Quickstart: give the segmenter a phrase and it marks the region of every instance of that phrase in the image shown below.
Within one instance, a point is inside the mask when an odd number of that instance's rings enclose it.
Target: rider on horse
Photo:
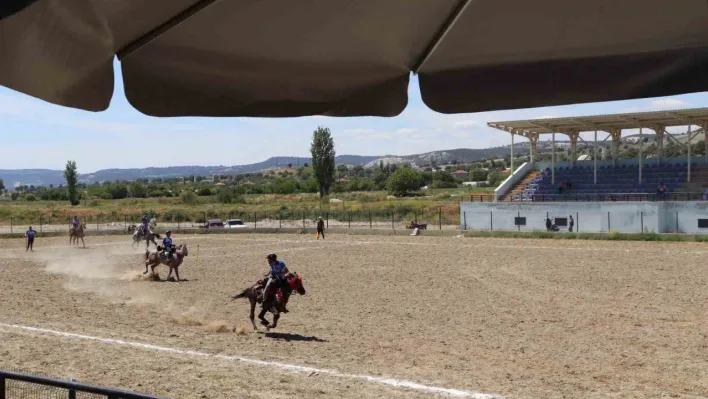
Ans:
[[[270,267],[269,271],[266,275],[268,279],[263,290],[263,306],[265,307],[267,302],[277,289],[281,288],[285,290],[288,286],[287,276],[289,272],[285,264],[281,261],[277,260],[277,254],[273,253],[266,256]],[[288,311],[285,307],[287,301],[287,297],[284,297],[283,306],[283,312],[287,313]],[[269,292],[271,287],[273,288],[273,293]]]
[[[79,228],[80,222],[77,216],[74,216],[72,222],[72,228],[76,230]]]
[[[149,230],[149,218],[147,214],[144,214],[142,217],[142,233],[144,234],[148,234]]]
[[[171,262],[174,254],[175,248],[171,236],[171,230],[167,230],[165,233],[166,237],[163,239],[162,244],[163,249],[167,254],[168,261]]]

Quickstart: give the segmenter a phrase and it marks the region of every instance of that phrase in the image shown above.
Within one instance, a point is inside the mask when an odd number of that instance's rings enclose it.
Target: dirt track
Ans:
[[[221,355],[231,355],[357,374],[405,379],[439,387],[525,398],[690,397],[708,396],[708,298],[705,244],[550,241],[418,237],[328,236],[324,243],[309,235],[177,236],[177,243],[188,242],[191,253],[180,273],[187,281],[179,284],[140,281],[140,251],[132,251],[127,237],[87,237],[88,250],[65,248],[65,239],[38,240],[35,253],[25,254],[22,240],[1,240],[0,322]],[[337,376],[313,375],[224,359],[156,351],[0,326],[0,366],[179,398],[255,398],[316,397],[327,398],[432,397],[427,393]],[[266,270],[264,255],[276,251],[290,268],[303,276],[308,295],[294,296],[276,334],[253,333],[247,318],[247,302],[231,302],[228,295],[249,285]],[[200,264],[195,260],[199,243]]]

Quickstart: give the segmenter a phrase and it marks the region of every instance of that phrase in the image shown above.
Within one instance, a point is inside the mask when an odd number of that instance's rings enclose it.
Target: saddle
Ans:
[[[277,291],[275,291],[277,301],[281,304],[284,300],[285,294],[283,291],[282,287],[277,287],[271,288],[271,293],[273,289]],[[267,282],[267,279],[262,279],[257,281],[256,286],[256,287],[262,291],[265,289],[265,286]],[[261,292],[261,299],[263,296],[264,292]]]

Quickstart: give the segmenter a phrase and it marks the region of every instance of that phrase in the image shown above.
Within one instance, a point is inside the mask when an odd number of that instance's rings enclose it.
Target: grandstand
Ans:
[[[545,202],[552,201],[618,201],[689,200],[704,199],[703,191],[708,185],[708,150],[699,158],[692,157],[691,146],[700,140],[699,135],[703,134],[703,141],[708,142],[708,108],[577,117],[540,119],[488,123],[488,126],[510,133],[512,138],[511,157],[514,171],[514,139],[520,136],[530,140],[529,162],[525,163],[495,190],[495,201]],[[623,132],[638,131],[638,155],[636,160],[621,159],[617,157]],[[567,135],[570,140],[570,162],[556,162],[556,134]],[[551,136],[552,146],[551,162],[537,162],[536,144],[543,135]],[[643,135],[646,129],[655,132],[656,153],[654,158],[645,159],[642,152],[644,146]],[[669,141],[682,148],[686,153],[685,159],[665,159],[664,154],[665,144]],[[605,144],[598,141],[598,132],[605,134],[611,145],[611,159],[599,160],[598,147]],[[580,140],[592,149],[591,161],[577,161],[577,145]],[[667,128],[684,130],[680,127],[685,127],[686,134],[682,136],[669,132]],[[593,143],[588,143],[581,136],[593,132]],[[661,183],[666,189],[658,190]]]

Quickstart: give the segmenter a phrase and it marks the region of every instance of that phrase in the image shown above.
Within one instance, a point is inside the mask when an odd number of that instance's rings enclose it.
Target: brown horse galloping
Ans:
[[[86,227],[84,223],[82,222],[81,221],[78,228],[70,227],[69,231],[70,239],[70,245],[75,244],[78,248],[78,240],[81,239],[82,244],[85,249],[84,235],[84,231]]]
[[[302,282],[302,278],[296,273],[289,273],[287,276],[287,286],[283,288],[278,288],[275,294],[270,296],[268,303],[264,305],[258,317],[263,325],[269,330],[276,328],[280,315],[284,309],[290,294],[294,291],[304,296],[306,292]],[[249,317],[252,323],[254,330],[258,330],[255,323],[255,308],[257,303],[262,303],[263,299],[263,290],[267,279],[258,281],[250,287],[245,289],[240,293],[232,297],[231,299],[248,298],[250,302],[250,312]],[[271,312],[274,316],[272,326],[265,317],[266,312]]]
[[[180,280],[178,269],[183,262],[184,259],[188,254],[187,244],[183,244],[176,247],[175,251],[172,258],[168,258],[158,247],[158,251],[154,252],[147,250],[144,255],[145,266],[145,270],[143,274],[147,274],[149,265],[151,268],[151,274],[155,276],[155,268],[161,264],[165,265],[169,267],[169,272],[167,279],[172,275],[173,269],[176,276],[176,281],[179,282]]]

